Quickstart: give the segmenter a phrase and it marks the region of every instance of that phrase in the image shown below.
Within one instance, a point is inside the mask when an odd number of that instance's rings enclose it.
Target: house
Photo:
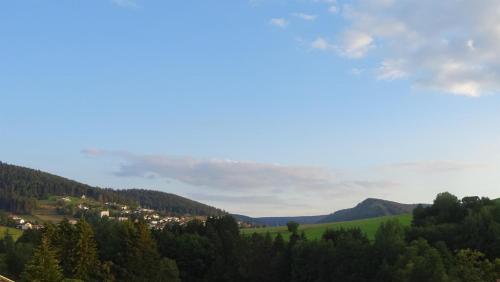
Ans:
[[[24,232],[24,230],[32,229],[33,227],[33,225],[31,223],[27,222],[21,226],[21,228]]]
[[[104,210],[106,211],[101,211],[100,214],[101,219],[102,218],[106,216],[107,217],[109,217],[110,213],[109,215],[109,210]]]
[[[123,222],[123,221],[127,221],[128,219],[128,217],[118,217],[118,221]]]
[[[77,221],[78,220],[72,219],[68,221],[70,223],[68,224],[75,225],[77,224]]]
[[[89,208],[88,207],[83,205],[84,204],[79,204],[77,207],[80,209],[88,210]]]

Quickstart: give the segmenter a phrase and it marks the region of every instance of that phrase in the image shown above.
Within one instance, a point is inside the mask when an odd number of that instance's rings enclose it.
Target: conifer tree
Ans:
[[[77,231],[77,239],[76,244],[74,249],[73,258],[75,263],[74,270],[74,277],[85,281],[92,280],[92,277],[96,277],[99,272],[99,262],[97,256],[97,249],[92,228],[83,218],[78,223],[76,227]]]
[[[33,257],[29,263],[26,267],[22,275],[22,281],[43,282],[58,282],[63,280],[63,274],[55,253],[51,248],[49,242],[48,238],[49,237],[45,236],[42,238],[42,242],[35,252]]]

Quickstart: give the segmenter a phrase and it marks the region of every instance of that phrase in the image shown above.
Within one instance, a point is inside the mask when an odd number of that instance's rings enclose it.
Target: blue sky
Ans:
[[[499,197],[500,109],[500,52],[495,51],[500,39],[498,4],[487,0],[481,5],[468,1],[454,2],[372,0],[354,1],[313,0],[155,1],[138,0],[52,1],[21,1],[5,2],[0,13],[0,160],[44,170],[96,186],[122,188],[140,187],[172,192],[234,212],[252,215],[300,215],[325,213],[351,206],[367,197],[377,197],[406,202],[430,202],[438,192],[449,191],[461,196],[473,194]],[[447,16],[435,16],[446,10]]]

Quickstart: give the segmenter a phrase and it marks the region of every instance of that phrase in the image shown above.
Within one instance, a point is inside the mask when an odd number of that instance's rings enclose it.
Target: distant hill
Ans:
[[[101,202],[112,202],[133,203],[141,205],[143,207],[176,214],[183,214],[200,215],[204,216],[226,214],[222,210],[173,194],[156,191],[140,189],[126,189],[122,190],[114,189],[94,187],[58,176],[37,170],[8,164],[0,162],[0,209],[17,213],[29,213],[36,208],[37,200],[45,199],[49,196],[53,195],[64,196],[74,196],[78,197],[85,195]]]
[[[337,222],[348,221],[378,217],[406,214],[410,214],[418,204],[404,204],[380,199],[368,198],[352,208],[340,210],[328,215],[307,216],[285,217],[257,217],[255,218],[242,215],[233,214],[232,216],[238,220],[258,226],[284,226],[290,221],[294,221],[303,224],[311,224]]]
[[[255,218],[236,214],[231,214],[236,220],[245,222],[250,223],[254,225],[277,226],[285,226],[288,222],[293,221],[297,222],[301,224],[311,224],[318,223],[323,218],[328,215],[307,216],[285,217],[259,217]]]
[[[382,199],[368,198],[352,208],[340,210],[335,212],[320,219],[318,223],[336,222],[347,221],[377,217],[384,216],[394,215],[407,214],[411,213],[418,204],[403,204],[391,201],[383,200]]]

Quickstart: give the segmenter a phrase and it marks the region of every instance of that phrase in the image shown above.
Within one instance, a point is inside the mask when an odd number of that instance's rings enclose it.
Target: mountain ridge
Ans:
[[[329,214],[324,215],[308,216],[261,217],[252,217],[236,214],[232,214],[237,220],[246,222],[254,225],[277,226],[281,226],[285,225],[290,221],[294,221],[300,224],[310,224],[336,222],[349,221],[360,219],[364,219],[376,217],[394,215],[409,214],[420,204],[405,204],[393,201],[375,198],[367,198],[352,208],[339,210]],[[429,204],[422,204],[423,206],[427,206]]]
[[[412,213],[413,209],[417,207],[420,204],[405,204],[393,201],[375,198],[367,198],[352,208],[344,209],[332,213],[321,219],[318,223],[322,223],[346,221],[384,216],[391,215],[407,214]],[[426,204],[422,204],[423,206],[428,205]]]

